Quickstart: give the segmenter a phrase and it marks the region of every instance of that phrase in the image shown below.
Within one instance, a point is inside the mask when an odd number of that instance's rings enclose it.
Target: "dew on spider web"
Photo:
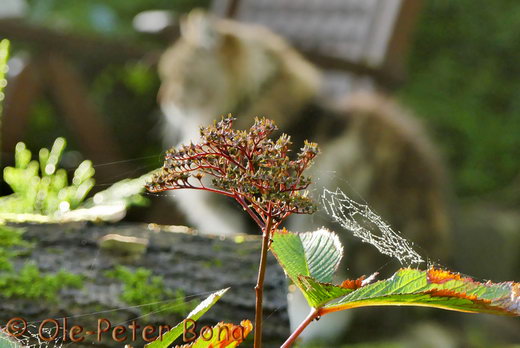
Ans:
[[[21,345],[17,340],[6,333],[0,328],[0,347],[5,348],[16,348],[21,346]]]
[[[345,229],[350,231],[354,236],[360,239],[364,242],[373,245],[380,252],[396,259],[403,265],[419,264],[424,262],[423,258],[412,248],[411,243],[396,232],[378,215],[371,210],[366,204],[361,204],[353,200],[338,188],[334,192],[324,188],[321,198],[321,201],[327,214],[329,215]]]
[[[61,348],[63,345],[62,338],[56,327],[42,327],[41,330],[39,326],[28,322],[24,334],[16,337],[0,331],[0,338],[6,339],[1,341],[0,347],[4,348]]]

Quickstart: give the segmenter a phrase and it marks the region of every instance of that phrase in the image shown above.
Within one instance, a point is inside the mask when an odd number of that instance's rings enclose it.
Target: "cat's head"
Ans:
[[[181,35],[177,42],[164,53],[159,64],[159,72],[162,82],[159,98],[163,110],[169,118],[199,118],[199,123],[207,123],[223,114],[251,111],[266,113],[258,116],[270,116],[270,110],[263,110],[251,106],[255,104],[260,105],[265,91],[269,90],[273,85],[282,83],[287,84],[285,99],[305,94],[306,99],[315,92],[319,79],[316,70],[288,45],[283,39],[264,28],[256,25],[244,24],[216,18],[200,10],[193,10],[181,23]],[[277,108],[272,102],[268,108]]]

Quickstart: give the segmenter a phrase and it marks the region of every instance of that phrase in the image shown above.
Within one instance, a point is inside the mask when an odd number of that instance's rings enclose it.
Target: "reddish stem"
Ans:
[[[269,216],[265,227],[263,233],[262,243],[262,247],[257,283],[255,287],[256,297],[255,317],[255,321],[254,348],[262,348],[262,329],[263,307],[263,290],[265,275],[267,255],[272,227],[272,217]]]
[[[245,200],[237,194],[235,197],[235,199],[248,213],[261,229],[264,230],[265,226],[265,224],[259,217],[249,206]]]
[[[192,186],[190,183],[189,186],[178,186],[174,187],[170,186],[161,187],[156,189],[149,189],[150,192],[157,193],[166,191],[171,190],[182,189],[186,189],[203,190],[219,194],[230,197],[235,198],[235,194],[225,191],[206,187],[202,187]]]
[[[304,329],[315,319],[319,316],[319,310],[313,308],[310,313],[307,317],[290,336],[284,343],[280,348],[289,348],[293,344]]]

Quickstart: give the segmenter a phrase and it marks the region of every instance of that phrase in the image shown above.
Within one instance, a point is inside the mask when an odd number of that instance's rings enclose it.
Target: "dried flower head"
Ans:
[[[235,199],[250,215],[260,227],[264,228],[266,221],[270,218],[275,228],[291,214],[310,214],[316,210],[316,205],[308,196],[307,189],[311,182],[310,178],[303,174],[319,151],[317,144],[306,141],[294,160],[289,158],[291,142],[289,135],[283,134],[275,141],[269,137],[278,129],[274,121],[264,118],[256,118],[253,126],[248,130],[236,130],[232,128],[234,119],[229,115],[210,126],[200,128],[201,140],[199,144],[192,144],[169,150],[166,155],[162,171],[155,175],[146,187],[152,192],[181,189],[198,189],[218,193]],[[202,178],[211,177],[211,186]]]

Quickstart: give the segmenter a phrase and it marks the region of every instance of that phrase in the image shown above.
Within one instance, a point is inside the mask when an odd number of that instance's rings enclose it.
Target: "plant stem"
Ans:
[[[315,319],[319,316],[319,310],[313,308],[310,313],[307,317],[290,336],[284,343],[280,348],[289,348],[293,344],[304,329]]]
[[[262,328],[263,306],[263,289],[265,274],[267,254],[269,246],[270,239],[272,226],[272,217],[269,216],[266,223],[263,233],[262,246],[260,262],[258,273],[257,283],[255,287],[256,296],[255,319],[255,323],[254,348],[262,348]]]
[[[238,195],[235,195],[235,199],[251,217],[263,231],[265,228],[265,224],[255,213],[248,205],[244,199]]]

